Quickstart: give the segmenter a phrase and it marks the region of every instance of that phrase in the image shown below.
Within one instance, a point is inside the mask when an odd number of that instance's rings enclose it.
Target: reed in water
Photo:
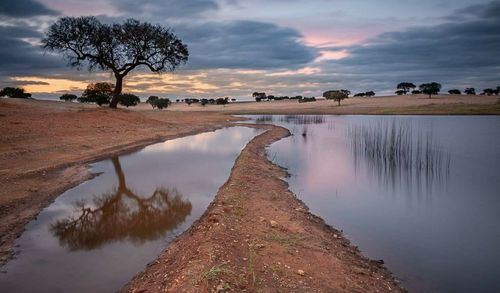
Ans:
[[[433,181],[441,179],[443,175],[448,173],[450,162],[450,156],[435,142],[431,132],[423,134],[422,131],[417,131],[408,123],[397,124],[394,120],[391,122],[382,122],[372,125],[352,125],[348,128],[347,132],[352,150],[356,161],[361,157],[365,159],[369,168],[380,177],[391,180],[393,184],[396,179],[405,179],[406,181],[416,179],[419,184],[425,178],[426,185],[429,186]]]

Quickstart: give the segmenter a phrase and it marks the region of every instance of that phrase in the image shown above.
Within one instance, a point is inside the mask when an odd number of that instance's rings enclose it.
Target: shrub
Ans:
[[[76,100],[78,97],[76,95],[72,94],[64,94],[58,99],[65,101],[71,102]]]
[[[230,98],[225,97],[227,98],[217,98],[216,100],[216,104],[219,105],[226,105],[228,103],[229,99]]]
[[[120,105],[125,106],[128,108],[130,106],[135,106],[139,104],[140,102],[140,98],[137,96],[132,94],[126,93],[125,94],[121,94],[119,97],[119,101]]]
[[[155,109],[157,108],[161,110],[168,107],[171,103],[171,101],[167,98],[160,98],[156,99],[151,102],[150,103],[153,109]]]
[[[114,90],[114,86],[109,83],[103,82],[101,83],[96,83],[88,85],[86,90],[83,92],[82,96],[77,99],[80,103],[95,103],[100,106],[105,104],[109,104],[111,102],[112,96]]]
[[[146,100],[146,104],[147,103],[151,104],[152,102],[159,99],[159,97],[157,96],[151,96]]]
[[[316,100],[316,98],[315,97],[311,97],[309,98],[305,97],[303,98],[298,100],[299,104],[300,103],[315,102]]]
[[[23,88],[5,87],[0,92],[0,97],[2,97],[6,96],[10,98],[15,98],[30,99],[32,95],[33,94],[28,93],[27,94]]]

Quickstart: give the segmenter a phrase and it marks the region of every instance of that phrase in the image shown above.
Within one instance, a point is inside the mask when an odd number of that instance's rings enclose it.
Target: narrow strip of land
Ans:
[[[144,272],[137,276],[122,290],[126,292],[321,292],[397,292],[402,290],[386,269],[378,262],[368,260],[337,231],[326,225],[322,220],[308,212],[306,207],[288,189],[288,185],[281,179],[286,175],[285,171],[267,160],[264,149],[269,144],[289,135],[288,129],[267,125],[268,131],[256,137],[246,146],[237,159],[228,180],[220,189],[215,199],[201,218],[187,231],[170,245]]]

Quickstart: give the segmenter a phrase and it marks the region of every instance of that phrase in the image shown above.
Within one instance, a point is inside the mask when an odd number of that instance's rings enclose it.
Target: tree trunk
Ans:
[[[338,100],[338,106],[340,106],[340,100]]]
[[[110,103],[110,108],[112,108],[116,109],[119,101],[119,95],[121,94],[123,85],[123,76],[117,75],[115,75],[116,80],[115,87],[113,94],[113,97]]]

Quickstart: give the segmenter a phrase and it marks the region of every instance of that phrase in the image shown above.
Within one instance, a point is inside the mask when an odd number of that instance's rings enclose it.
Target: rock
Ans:
[[[270,222],[271,227],[275,228],[276,226],[277,228],[278,224],[276,221],[272,220]]]
[[[304,271],[299,269],[297,272],[297,274],[298,274],[302,276],[306,275],[305,274],[305,272]]]
[[[223,283],[219,284],[216,288],[216,292],[224,292],[225,288]]]

